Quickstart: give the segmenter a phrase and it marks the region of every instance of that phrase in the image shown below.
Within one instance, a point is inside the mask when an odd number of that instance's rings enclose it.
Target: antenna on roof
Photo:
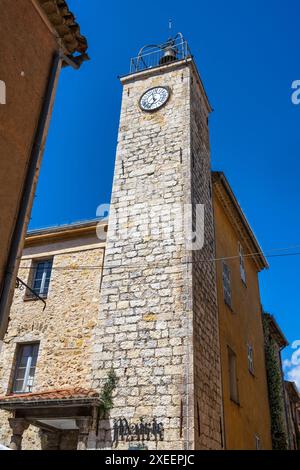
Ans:
[[[169,22],[169,29],[170,33],[172,29],[173,24],[172,26],[172,20],[170,17]]]

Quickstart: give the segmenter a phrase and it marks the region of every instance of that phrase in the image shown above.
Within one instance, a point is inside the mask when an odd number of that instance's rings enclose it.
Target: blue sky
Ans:
[[[130,1],[68,0],[69,5],[76,15],[83,33],[88,37],[91,60],[79,72],[68,68],[63,70],[59,87],[31,221],[31,228],[50,226],[95,217],[97,206],[110,200],[121,97],[121,86],[117,77],[128,72],[130,57],[136,56],[141,46],[150,43],[163,42],[168,36],[168,18],[172,18],[174,32],[181,31],[189,41],[214,111],[210,117],[212,168],[224,171],[265,252],[282,247],[299,246],[294,252],[300,252],[299,189],[300,106],[291,103],[291,83],[300,78],[299,45],[299,5],[297,0],[246,0],[242,2],[237,0],[192,0],[180,1],[174,0]],[[270,269],[260,275],[262,300],[265,309],[275,315],[290,342],[300,339],[299,290],[300,268],[300,256],[269,257]],[[293,351],[290,347],[283,355],[288,359]],[[295,369],[300,379],[300,367]]]

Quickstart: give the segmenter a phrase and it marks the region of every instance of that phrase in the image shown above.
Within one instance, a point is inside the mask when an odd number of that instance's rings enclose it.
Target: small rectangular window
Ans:
[[[246,274],[244,258],[244,251],[242,246],[240,242],[238,245],[239,251],[239,256],[240,274],[241,278],[244,284],[246,284]]]
[[[254,374],[254,363],[253,350],[253,346],[249,344],[247,346],[248,367],[248,369],[250,373]]]
[[[32,280],[30,284],[31,289],[38,295],[41,297],[46,298],[48,294],[49,287],[52,269],[53,260],[51,259],[44,260],[34,261],[32,267],[33,272],[32,275]],[[26,294],[27,297],[33,297],[33,295],[29,290]]]
[[[256,450],[261,450],[261,443],[260,439],[258,435],[255,435],[255,446]]]
[[[20,345],[18,347],[15,373],[13,387],[13,393],[30,393],[32,390],[34,379],[39,348],[39,343],[32,343],[28,344]]]
[[[231,309],[232,305],[231,284],[231,275],[229,266],[224,262],[223,263],[223,280],[224,300],[225,302]]]
[[[230,399],[236,403],[239,404],[238,386],[237,369],[237,362],[236,355],[229,346],[228,349],[228,357],[229,375],[230,395]]]

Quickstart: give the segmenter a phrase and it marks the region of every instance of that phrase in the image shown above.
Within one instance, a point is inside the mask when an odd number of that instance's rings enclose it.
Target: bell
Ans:
[[[161,58],[159,62],[160,65],[164,65],[170,62],[176,61],[177,60],[176,51],[172,46],[167,46],[164,50],[164,54]]]

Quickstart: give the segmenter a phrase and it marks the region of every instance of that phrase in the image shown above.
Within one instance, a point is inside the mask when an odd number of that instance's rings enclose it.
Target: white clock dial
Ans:
[[[166,87],[155,87],[146,91],[142,96],[140,100],[140,106],[143,111],[147,111],[149,112],[157,110],[163,106],[168,100],[170,95],[169,89]]]

